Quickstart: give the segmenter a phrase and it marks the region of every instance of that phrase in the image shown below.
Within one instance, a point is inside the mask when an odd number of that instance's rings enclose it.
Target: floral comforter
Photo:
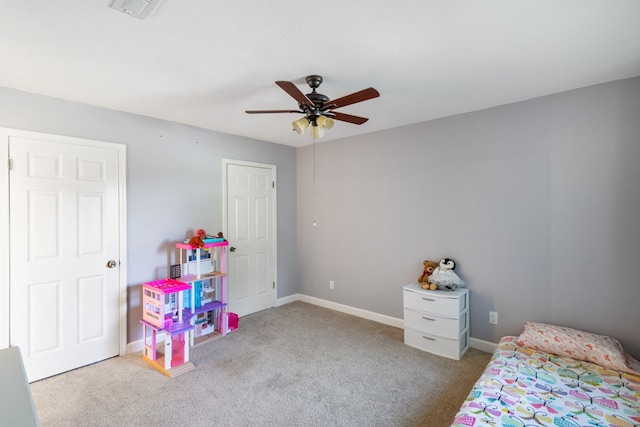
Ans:
[[[516,345],[517,337],[504,337],[499,343],[497,349],[482,375],[476,383],[454,419],[452,426],[489,426],[493,427],[536,426],[580,427],[640,427],[640,376],[610,370],[592,363],[541,352]]]

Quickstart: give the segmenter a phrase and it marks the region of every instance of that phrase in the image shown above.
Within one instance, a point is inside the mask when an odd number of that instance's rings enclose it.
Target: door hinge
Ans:
[[[275,281],[273,281],[273,289],[275,289]]]
[[[12,169],[12,160],[10,157],[7,161],[7,165],[9,171],[10,170]]]
[[[272,181],[272,188],[275,188],[275,181]]]

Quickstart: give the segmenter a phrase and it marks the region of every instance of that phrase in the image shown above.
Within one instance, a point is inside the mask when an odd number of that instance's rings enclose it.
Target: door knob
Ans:
[[[116,267],[117,264],[115,260],[109,260],[106,265],[108,268],[112,268]]]
[[[230,252],[235,252],[236,248],[234,247],[230,247]]]

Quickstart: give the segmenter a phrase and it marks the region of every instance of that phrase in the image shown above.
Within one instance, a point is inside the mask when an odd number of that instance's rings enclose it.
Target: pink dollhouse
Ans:
[[[143,316],[142,320],[144,345],[143,359],[154,367],[170,377],[174,377],[180,374],[194,369],[193,363],[189,361],[189,354],[190,332],[194,329],[188,319],[183,319],[183,292],[192,289],[189,284],[173,279],[165,279],[143,284]],[[163,332],[165,336],[163,347],[158,347],[158,332]]]
[[[144,283],[142,299],[143,307],[142,325],[144,342],[143,359],[158,370],[171,377],[194,369],[193,363],[189,361],[189,349],[210,340],[225,336],[229,330],[237,329],[237,316],[227,312],[226,263],[226,254],[228,242],[221,238],[204,241],[198,248],[187,243],[177,243],[176,247],[179,251],[179,270],[180,276]],[[159,334],[164,334],[164,341],[159,340]]]

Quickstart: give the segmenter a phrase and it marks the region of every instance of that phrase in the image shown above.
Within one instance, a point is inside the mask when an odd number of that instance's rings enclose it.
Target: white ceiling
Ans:
[[[112,0],[0,0],[0,86],[7,87],[293,146],[302,146],[312,142],[308,133],[302,136],[292,132],[290,123],[301,115],[291,114],[247,115],[245,109],[297,109],[297,102],[273,83],[277,80],[292,80],[306,93],[305,75],[320,74],[325,78],[319,91],[333,99],[372,86],[381,93],[381,97],[337,110],[371,119],[362,126],[338,122],[324,140],[337,139],[523,100],[562,91],[640,75],[640,1],[636,0],[348,0],[325,0],[314,3],[291,0],[163,0],[148,18],[141,20],[110,8]]]

